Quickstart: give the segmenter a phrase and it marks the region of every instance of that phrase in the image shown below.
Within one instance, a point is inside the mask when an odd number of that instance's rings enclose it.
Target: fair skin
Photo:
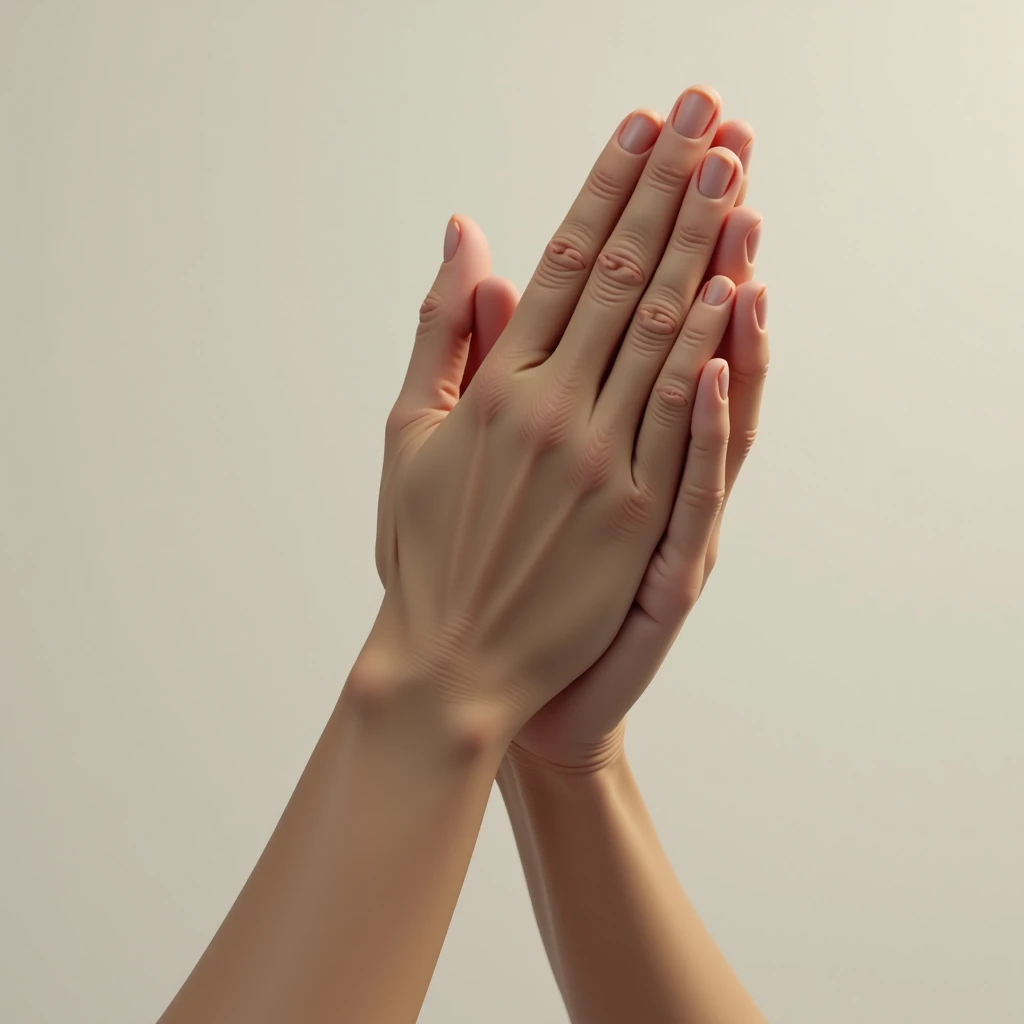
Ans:
[[[424,304],[408,373],[387,425],[376,560],[386,590],[379,614],[276,831],[219,931],[162,1018],[165,1023],[359,1020],[371,1024],[415,1021],[445,935],[495,777],[521,791],[519,841],[530,831],[538,851],[533,866],[548,899],[546,942],[565,942],[566,954],[552,956],[574,1020],[599,1020],[598,994],[578,986],[586,950],[571,936],[582,893],[563,878],[571,840],[543,826],[559,787],[522,785],[518,764],[570,765],[599,741],[614,750],[621,719],[654,669],[705,578],[730,467],[729,370],[719,351],[728,351],[761,290],[711,271],[724,252],[745,176],[737,154],[714,141],[719,127],[717,96],[712,117],[687,137],[649,111],[636,112],[617,128],[544,254],[526,291],[477,365],[467,367],[480,287],[491,273],[486,241],[469,218],[452,219],[443,266]],[[648,911],[670,879],[617,755],[618,773],[582,772],[609,787],[572,790],[563,802],[598,840],[619,828],[607,811],[613,792],[630,804],[636,844],[611,843],[594,864],[598,884],[628,866],[642,880],[636,893],[610,891],[604,910],[626,921],[629,902],[651,922],[637,937],[651,946],[652,972],[678,969],[695,981],[676,988],[698,1020],[760,1020],[691,914],[678,932]],[[643,671],[623,673],[632,644],[644,644]],[[626,990],[627,1020],[653,1018]],[[662,636],[643,619],[661,606]],[[675,1012],[660,994],[649,1006]]]
[[[636,603],[611,648],[581,677],[534,715],[509,747],[497,779],[513,827],[538,926],[571,1020],[587,1024],[635,1018],[650,1021],[762,1020],[759,1013],[693,909],[661,845],[627,761],[624,745],[625,712],[650,683],[696,598],[694,577],[670,529],[644,579]],[[730,362],[730,431],[723,510],[755,436],[768,359],[764,289],[751,283],[760,216],[740,206],[729,217],[707,275],[723,274],[740,285],[728,331],[718,354]],[[519,298],[512,283],[492,278],[481,283],[476,294],[477,318],[463,390],[510,318]],[[716,131],[713,142],[735,151],[748,166],[754,135],[744,122],[726,121]],[[713,567],[722,521],[720,512],[699,580],[701,589]],[[650,158],[677,160],[671,151]]]

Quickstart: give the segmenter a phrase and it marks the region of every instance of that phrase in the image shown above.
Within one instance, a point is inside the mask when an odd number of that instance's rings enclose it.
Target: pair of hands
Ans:
[[[641,109],[619,124],[548,247],[520,301],[512,284],[490,276],[490,257],[483,231],[465,216],[449,221],[444,262],[423,305],[408,372],[387,424],[375,557],[386,595],[371,640],[387,652],[391,685],[414,690],[454,719],[557,767],[586,771],[614,757],[621,747],[626,713],[653,678],[714,566],[724,506],[754,439],[768,358],[764,286],[751,280],[762,218],[742,204],[754,134],[742,121],[721,121],[719,97],[707,87],[693,87],[680,97],[667,120]]]

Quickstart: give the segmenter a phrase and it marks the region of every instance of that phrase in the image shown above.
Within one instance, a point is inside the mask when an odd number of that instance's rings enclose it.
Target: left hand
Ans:
[[[686,514],[674,514],[645,574],[628,615],[612,643],[590,668],[534,713],[516,735],[505,756],[518,764],[525,760],[558,770],[593,771],[615,758],[622,750],[626,714],[655,676],[716,563],[723,511],[755,436],[768,361],[765,287],[751,280],[761,218],[755,210],[737,205],[726,222],[705,279],[722,273],[737,285],[733,317],[716,357],[727,359],[730,369],[729,413],[730,433],[724,476],[724,497],[709,544],[697,551],[684,537]],[[479,251],[466,265],[477,268],[454,286],[466,294],[444,297],[468,313],[460,321],[472,327],[468,335],[452,341],[457,345],[468,343],[467,363],[460,391],[464,391],[512,316],[520,298],[513,283],[490,275],[490,256],[482,231],[472,236]],[[719,127],[714,144],[730,148],[747,162],[753,133],[743,122],[727,121]],[[686,496],[681,492],[676,506],[685,506]],[[744,196],[748,185],[745,179],[739,195]]]

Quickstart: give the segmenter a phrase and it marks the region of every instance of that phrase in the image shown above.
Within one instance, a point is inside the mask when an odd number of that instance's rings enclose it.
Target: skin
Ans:
[[[707,552],[687,552],[670,525],[648,570],[623,629],[595,665],[535,714],[510,744],[497,778],[511,821],[540,933],[571,1019],[589,1024],[635,1019],[650,1021],[759,1021],[763,1019],[691,905],[661,845],[624,751],[625,711],[650,683],[714,566],[725,505],[755,437],[768,360],[764,287],[751,279],[762,218],[753,210],[739,206],[729,214],[706,278],[723,273],[739,285],[729,328],[716,355],[730,362],[730,431],[723,502]],[[476,287],[474,328],[462,389],[466,387],[511,318],[519,296],[512,282],[490,277]],[[743,156],[746,171],[753,145],[753,131],[742,121],[726,121],[718,128],[713,141]],[[737,203],[747,191],[746,173]]]
[[[704,284],[720,236],[745,184],[737,155],[712,143],[719,128],[717,99],[712,118],[694,138],[672,137],[656,115],[638,111],[614,132],[504,328],[463,391],[478,286],[491,274],[486,241],[468,217],[450,224],[444,263],[422,308],[408,373],[386,427],[376,555],[385,593],[379,614],[291,800],[255,869],[207,950],[162,1018],[166,1023],[360,1020],[369,1024],[415,1021],[458,896],[491,788],[511,744],[536,714],[595,665],[621,634],[667,533],[702,576],[726,484],[729,438],[728,365],[714,354],[724,344],[738,293],[733,281],[719,274]]]
[[[755,441],[769,359],[766,286],[754,280],[754,258],[761,238],[762,217],[755,209],[739,205],[747,193],[754,134],[747,123],[734,119],[723,122],[715,132],[713,145],[730,149],[740,157],[745,172],[735,208],[728,215],[705,279],[722,274],[738,285],[731,320],[715,356],[726,360],[730,367],[730,438],[727,455],[725,491],[701,570],[699,587],[695,585],[695,574],[670,526],[651,562],[630,613],[615,641],[593,666],[531,718],[513,741],[512,753],[518,748],[559,766],[581,769],[596,768],[622,754],[626,713],[652,681],[716,563],[723,516],[743,464]],[[466,387],[511,318],[520,298],[513,282],[491,276],[479,283],[475,296],[475,319],[462,391]],[[718,99],[714,91],[702,86],[696,89]]]

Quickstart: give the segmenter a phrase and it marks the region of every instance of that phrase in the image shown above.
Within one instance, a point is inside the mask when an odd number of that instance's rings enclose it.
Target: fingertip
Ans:
[[[768,293],[767,286],[763,286],[754,302],[754,309],[757,325],[762,332],[766,330],[767,323],[768,303]]]
[[[660,114],[648,108],[638,108],[631,113],[620,126],[616,136],[619,147],[633,155],[643,155],[653,148],[664,124]]]
[[[512,318],[519,301],[518,291],[513,282],[504,278],[489,277],[476,287],[473,330],[459,394],[466,390],[481,365],[492,349]]]
[[[737,328],[745,333],[760,334],[764,332],[767,321],[767,286],[759,280],[753,279],[738,286],[734,314],[734,333]]]
[[[488,243],[484,232],[474,220],[465,214],[455,213],[448,220],[444,237],[443,262],[445,270],[459,271],[459,275],[476,281],[489,276],[491,268],[491,257]]]
[[[450,263],[456,254],[458,250],[461,240],[461,229],[457,215],[452,215],[447,224],[444,240],[443,253],[443,263]]]
[[[490,349],[508,324],[518,305],[519,295],[516,286],[507,279],[490,277],[481,282],[476,288],[475,303],[474,340],[479,340]]]
[[[749,168],[749,158],[752,151],[754,140],[754,132],[752,127],[745,121],[738,119],[730,119],[721,123],[716,133],[713,144],[729,149],[737,155],[745,171]]]
[[[767,286],[759,281],[753,280],[743,284],[738,290],[723,352],[728,358],[731,365],[745,382],[763,377],[766,373],[770,357],[767,331],[763,326],[767,318]],[[760,314],[763,319],[759,319],[758,305],[760,301]]]
[[[515,308],[519,301],[520,295],[516,285],[510,280],[505,278],[493,276],[486,279],[479,284],[477,290],[477,304],[479,308],[483,305]]]
[[[723,274],[716,274],[706,284],[701,294],[702,301],[707,305],[715,307],[724,305],[732,299],[735,291],[734,281]]]
[[[747,233],[745,243],[745,255],[748,263],[753,267],[761,239],[763,227],[763,218],[758,214],[756,219],[750,229]]]
[[[706,83],[697,83],[687,87],[683,94],[685,96],[690,93],[702,93],[708,100],[712,108],[712,112],[708,127],[710,129],[721,115],[723,105],[721,96],[714,87]]]
[[[700,385],[708,393],[708,397],[716,404],[727,399],[729,380],[729,369],[728,362],[723,358],[717,356],[708,361],[703,370]]]
[[[705,425],[704,429],[717,420],[720,408],[728,393],[728,365],[726,360],[720,357],[715,357],[706,363],[699,378],[694,411],[694,424],[701,422]]]
[[[732,192],[733,197],[729,202],[729,206],[735,206],[736,199],[743,182],[743,170],[738,155],[724,146],[716,145],[708,149],[702,159],[698,170],[694,176],[697,190],[709,199],[722,200]]]
[[[754,130],[749,123],[740,119],[729,119],[720,125],[714,138],[713,145],[725,147],[737,155],[742,169],[743,178],[736,200],[737,207],[744,202],[749,186],[749,171],[755,140]]]
[[[728,212],[717,242],[708,272],[710,274],[723,274],[733,280],[739,286],[750,279],[753,272],[749,242],[751,234],[762,221],[761,213],[752,208],[740,205],[735,207]]]

